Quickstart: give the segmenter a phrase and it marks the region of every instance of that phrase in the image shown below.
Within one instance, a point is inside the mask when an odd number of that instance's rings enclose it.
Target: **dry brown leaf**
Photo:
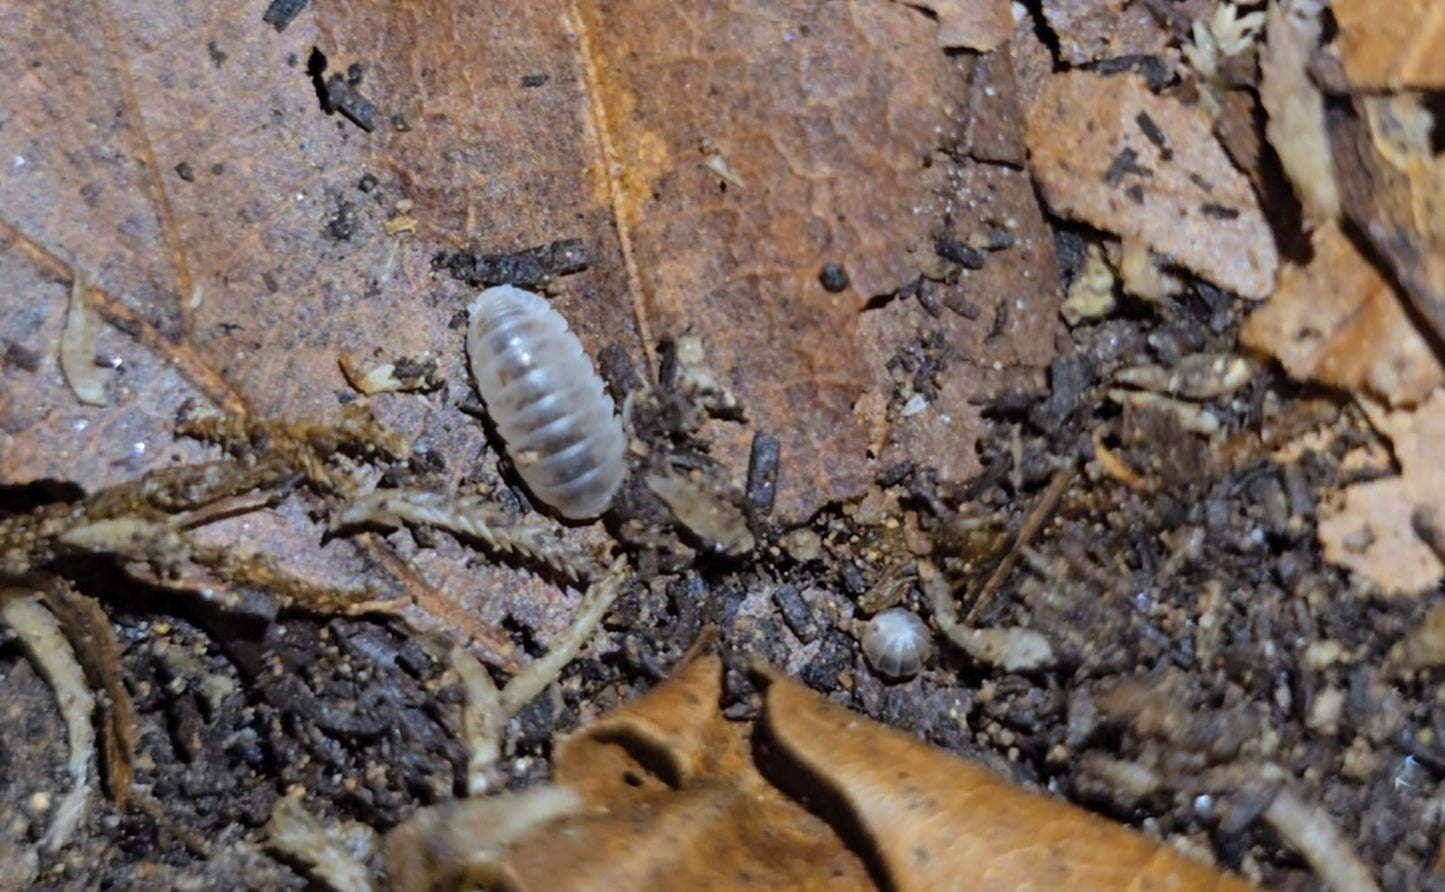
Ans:
[[[915,282],[946,218],[979,230],[1020,220],[1020,249],[981,275],[1034,273],[996,337],[968,359],[982,367],[1022,363],[1033,376],[1049,359],[1056,291],[1050,246],[1028,192],[976,212],[940,150],[955,142],[972,60],[936,51],[936,38],[965,22],[940,5],[937,22],[902,4],[741,4],[690,14],[672,4],[575,5],[573,18],[534,5],[458,7],[428,0],[309,7],[279,35],[257,30],[254,8],[201,13],[184,6],[94,17],[81,6],[30,1],[6,6],[6,32],[22,36],[2,61],[16,115],[0,136],[8,167],[0,192],[0,335],[7,387],[0,389],[0,479],[13,484],[51,477],[98,489],[171,461],[196,461],[208,452],[171,434],[174,406],[188,401],[266,417],[328,418],[350,398],[337,357],[436,354],[443,387],[429,399],[381,392],[367,400],[382,419],[448,463],[439,487],[489,475],[481,430],[451,409],[470,389],[452,319],[468,290],[431,273],[439,248],[513,250],[575,236],[588,247],[589,269],[559,281],[555,302],[591,352],[616,342],[639,364],[658,338],[693,330],[706,338],[709,360],[752,409],[754,426],[722,425],[719,456],[740,475],[754,430],[783,440],[777,516],[788,522],[861,492],[871,477],[866,428],[852,410],[867,389],[888,396],[893,383],[863,355],[857,316],[867,300]],[[374,545],[310,548],[320,534],[303,505],[288,505],[247,529],[250,546],[292,560],[311,578],[364,577],[387,565],[382,595],[409,594],[427,616],[477,636],[507,613],[559,627],[569,605],[539,582],[467,567],[460,547],[415,551],[394,540],[415,573]],[[96,277],[88,301],[107,322],[94,349],[122,372],[106,375],[109,406],[79,407],[47,348],[60,340],[70,259]],[[366,130],[320,109],[310,67],[324,65],[322,80],[356,69],[352,93],[375,105]],[[992,122],[988,108],[968,120],[967,143],[1004,151],[1017,142],[1017,118]],[[842,294],[823,290],[817,275],[826,263],[841,263],[852,283]],[[1006,2],[958,6],[984,22],[1011,21]],[[987,326],[950,318],[947,335],[976,343]],[[994,384],[969,381],[961,365],[952,392],[970,399]],[[957,424],[952,449],[971,456],[972,429]]]
[[[1214,283],[1250,298],[1264,298],[1272,291],[1278,259],[1272,235],[1246,177],[1236,170],[1210,131],[1210,121],[1202,111],[1150,93],[1143,79],[1133,74],[1110,77],[1079,71],[1052,76],[1029,115],[1026,134],[1034,175],[1047,202],[1056,212],[1124,236],[1142,238],[1151,248]]]
[[[1439,460],[1440,444],[1445,443],[1445,391],[1438,391],[1413,411],[1389,411],[1367,401],[1361,401],[1375,427],[1391,440],[1400,470],[1399,476],[1357,484],[1344,490],[1340,504],[1322,506],[1318,529],[1326,560],[1363,574],[1391,594],[1416,594],[1436,584],[1445,572],[1437,546],[1422,539],[1420,519],[1430,519],[1445,501],[1445,468]]]
[[[929,196],[918,166],[937,139],[931,128],[942,122],[932,97],[947,94],[950,65],[931,51],[934,25],[915,11],[892,3],[819,6],[801,32],[787,11],[743,2],[696,15],[675,4],[637,4],[606,10],[583,7],[585,45],[597,91],[597,129],[604,137],[618,222],[625,235],[649,341],[693,331],[704,339],[709,361],[747,404],[757,429],[777,436],[782,444],[776,511],[787,522],[807,517],[823,504],[859,493],[871,475],[865,461],[864,429],[854,421],[852,406],[876,371],[865,367],[856,332],[856,316],[867,297],[895,290],[917,274],[906,244],[925,240],[929,223],[910,212]],[[718,429],[724,462],[741,473],[751,432],[732,427]],[[838,294],[824,290],[819,273],[830,262],[843,266],[850,286]],[[707,34],[707,40],[679,40],[690,33]]]
[[[1009,890],[1033,886],[1059,890],[1152,888],[1234,890],[1252,888],[1245,881],[1201,865],[1105,819],[1069,805],[1016,788],[984,768],[925,745],[906,734],[869,721],[832,704],[802,686],[775,673],[770,676],[763,722],[769,739],[783,757],[782,777],[808,776],[810,788],[819,785],[848,809],[883,864],[892,889],[954,889],[967,877],[968,889]]]
[[[1014,32],[1010,0],[895,0],[931,12],[938,20],[937,44],[946,48],[964,48],[988,53],[1000,45]]]
[[[1044,0],[1043,11],[1045,19],[1058,40],[1060,55],[1071,66],[1080,66],[1103,59],[1134,56],[1163,56],[1169,43],[1169,34],[1147,4],[1136,2],[1100,2],[1096,0]]]
[[[1333,221],[1319,228],[1312,237],[1313,256],[1307,264],[1287,263],[1282,269],[1278,286],[1271,300],[1252,314],[1240,333],[1241,344],[1276,357],[1296,380],[1314,380],[1352,392],[1365,394],[1395,406],[1415,405],[1445,380],[1445,368],[1408,318],[1392,286]]]
[[[0,334],[7,348],[0,397],[0,480],[12,485],[50,477],[98,490],[174,461],[194,461],[214,453],[172,435],[176,408],[186,401],[264,417],[327,419],[351,398],[336,362],[343,353],[438,354],[446,388],[432,399],[383,393],[367,403],[387,423],[447,462],[436,485],[451,488],[490,474],[482,430],[454,409],[470,390],[459,333],[447,327],[470,289],[430,275],[436,251],[472,242],[496,251],[580,236],[596,259],[590,270],[566,280],[556,301],[592,352],[613,341],[640,357],[615,231],[585,123],[585,79],[565,21],[535,5],[467,7],[425,2],[312,5],[279,36],[263,26],[255,3],[216,8],[143,5],[123,14],[76,4],[7,3],[4,27],[13,38],[1,63],[13,116],[0,134],[7,174],[0,182]],[[467,548],[447,540],[418,553],[404,534],[392,540],[412,566],[365,538],[315,547],[323,536],[302,499],[203,531],[213,541],[265,553],[317,582],[367,580],[380,596],[411,595],[413,621],[476,638],[497,657],[511,648],[496,628],[508,613],[548,634],[567,625],[575,600],[540,579],[505,568],[472,565]],[[90,303],[107,322],[94,348],[120,370],[108,376],[108,407],[83,407],[68,393],[53,356],[63,323],[70,259],[95,277]],[[363,78],[357,88],[383,111],[372,133],[321,110],[307,64],[313,46],[326,56],[327,76],[356,63]],[[418,223],[415,233],[389,235],[386,223],[403,206]],[[544,87],[527,87],[525,77],[546,73]]]
[[[622,5],[605,12],[584,3],[579,25],[596,97],[593,122],[604,146],[610,190],[648,342],[690,331],[704,338],[708,360],[749,408],[755,428],[782,441],[776,513],[784,523],[805,519],[824,504],[859,496],[874,473],[866,457],[870,421],[853,410],[869,388],[891,396],[893,382],[864,351],[878,345],[860,331],[859,316],[869,299],[896,292],[916,280],[931,258],[927,250],[949,214],[974,222],[948,183],[951,164],[939,151],[954,139],[959,106],[966,104],[963,62],[934,49],[937,26],[919,11],[897,4],[774,4],[749,0],[696,12],[670,3]],[[1020,333],[1050,314],[1047,300],[1027,303],[1001,347],[1007,355],[1039,352]],[[715,429],[721,459],[740,475],[753,430],[729,424]],[[834,263],[848,275],[839,292],[825,289],[819,272]],[[1028,255],[1042,282],[1052,275],[1042,249]],[[953,448],[965,454],[974,432],[960,425]],[[952,333],[969,330],[962,320],[949,320]]]
[[[965,244],[1001,234],[1013,241],[1009,249],[988,252],[980,269],[961,266],[942,282],[919,283],[936,303],[936,316],[912,300],[895,300],[862,314],[858,328],[870,369],[898,368],[898,359],[918,344],[937,343],[952,357],[940,366],[923,411],[887,418],[885,407],[892,398],[896,410],[903,401],[891,384],[877,385],[854,408],[873,423],[870,450],[885,468],[907,461],[936,470],[939,482],[966,482],[981,470],[977,450],[962,447],[976,437],[981,424],[981,404],[989,394],[1040,387],[1060,330],[1061,293],[1054,253],[1054,238],[1026,172],[1022,127],[1021,94],[1010,57],[1001,52],[966,60],[968,90],[956,142],[950,141],[948,153],[958,159],[945,196],[954,218],[950,236]]]
[[[720,660],[710,657],[692,663],[643,698],[604,716],[561,744],[554,759],[554,782],[580,792],[591,813],[547,826],[518,842],[507,860],[522,889],[738,888],[872,889],[865,866],[828,825],[767,783],[751,761],[748,725],[726,721],[718,708],[722,677]]]
[[[556,781],[581,792],[594,814],[560,821],[521,840],[508,862],[521,888],[735,888],[742,884],[797,887],[931,889],[966,887],[974,889],[1109,889],[1244,890],[1248,883],[1188,860],[1098,816],[1014,787],[990,772],[830,704],[811,691],[777,674],[770,675],[762,723],[753,733],[720,717],[721,663],[711,656],[684,667],[675,679],[582,730],[558,749]],[[753,755],[763,755],[761,775]]]
[[[1350,84],[1362,89],[1445,89],[1445,7],[1436,0],[1332,0],[1331,9],[1339,28],[1338,49]]]

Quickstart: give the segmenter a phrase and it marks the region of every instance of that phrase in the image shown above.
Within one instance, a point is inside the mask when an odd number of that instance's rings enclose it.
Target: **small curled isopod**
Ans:
[[[862,650],[869,664],[881,675],[890,679],[904,679],[915,675],[932,653],[931,635],[923,620],[909,610],[896,608],[880,612],[869,621],[862,636]]]
[[[467,349],[474,382],[522,480],[535,497],[569,519],[589,519],[606,511],[626,475],[625,436],[611,397],[567,321],[540,296],[508,285],[486,288],[471,304]]]

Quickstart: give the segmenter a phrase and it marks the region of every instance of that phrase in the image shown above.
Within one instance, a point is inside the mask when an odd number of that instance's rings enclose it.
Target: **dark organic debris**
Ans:
[[[307,4],[307,0],[272,0],[263,14],[263,21],[273,26],[279,34],[297,17]]]
[[[483,253],[472,250],[436,255],[434,267],[445,270],[455,278],[475,287],[489,287],[508,283],[521,288],[545,291],[557,276],[575,273],[587,269],[588,259],[583,240],[574,238],[561,240],[515,252],[497,253]]]
[[[750,454],[745,494],[749,510],[757,517],[764,517],[772,511],[775,498],[780,452],[780,444],[777,437],[764,433],[757,433],[753,440]]]
[[[311,77],[323,110],[329,115],[339,112],[367,133],[375,131],[382,116],[377,106],[361,94],[359,87],[362,79],[360,65],[351,65],[347,72],[334,74],[323,80],[327,64],[326,56],[317,49],[313,49],[307,64],[307,73]]]

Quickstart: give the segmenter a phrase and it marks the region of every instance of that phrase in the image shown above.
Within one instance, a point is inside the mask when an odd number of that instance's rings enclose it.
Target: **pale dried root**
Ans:
[[[434,527],[481,541],[496,552],[517,554],[542,563],[574,581],[597,578],[602,575],[601,567],[593,558],[563,540],[553,531],[510,516],[495,504],[480,496],[453,497],[425,491],[397,489],[376,491],[349,501],[332,516],[330,527],[332,531],[371,523],[385,526],[420,525]]]
[[[54,691],[59,708],[66,722],[70,753],[67,768],[75,785],[55,809],[51,824],[40,844],[53,852],[64,846],[82,821],[90,791],[89,764],[96,751],[93,719],[95,700],[81,666],[55,617],[41,602],[41,594],[28,588],[11,587],[0,589],[0,618],[14,630]]]
[[[590,639],[615,600],[625,575],[625,560],[619,558],[604,576],[589,587],[574,621],[545,656],[526,666],[499,690],[484,667],[465,647],[457,646],[451,653],[451,661],[461,678],[466,699],[463,715],[463,737],[471,751],[468,767],[468,796],[483,795],[496,787],[495,767],[499,757],[507,723],[554,681]]]

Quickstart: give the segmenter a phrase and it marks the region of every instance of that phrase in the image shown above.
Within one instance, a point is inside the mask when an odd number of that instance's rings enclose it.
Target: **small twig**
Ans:
[[[1022,548],[1028,546],[1051,517],[1063,495],[1074,480],[1075,471],[1072,465],[1056,471],[1048,484],[1025,516],[1015,537],[1008,550],[978,592],[965,618],[965,624],[972,625],[990,604],[1004,581],[1017,563]]]

